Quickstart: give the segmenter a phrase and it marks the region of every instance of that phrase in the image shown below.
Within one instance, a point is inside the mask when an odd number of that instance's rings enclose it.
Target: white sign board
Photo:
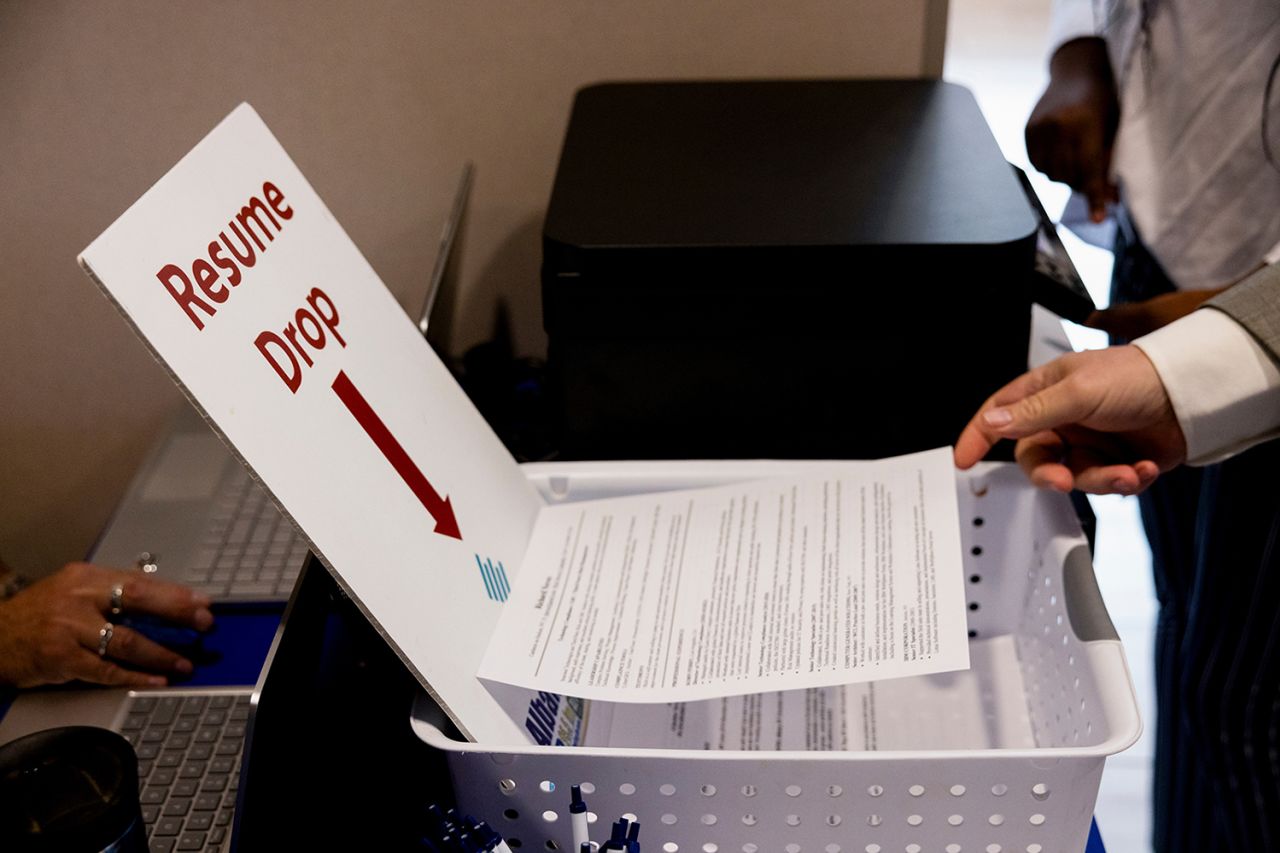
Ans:
[[[340,582],[469,738],[494,743],[526,743],[526,735],[475,677],[542,500],[253,108],[242,104],[82,253],[79,261],[301,530],[328,568],[340,567]]]

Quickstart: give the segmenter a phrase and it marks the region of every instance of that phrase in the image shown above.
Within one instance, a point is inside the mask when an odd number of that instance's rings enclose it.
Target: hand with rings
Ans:
[[[191,662],[118,621],[127,613],[147,614],[202,631],[207,630],[213,623],[209,599],[183,586],[133,572],[113,570],[85,563],[72,563],[0,603],[0,684],[24,687],[78,680],[117,686],[153,687],[168,684],[167,674],[185,675],[193,671]]]

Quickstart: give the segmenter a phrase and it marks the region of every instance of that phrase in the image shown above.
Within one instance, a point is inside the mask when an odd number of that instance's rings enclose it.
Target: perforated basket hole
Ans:
[[[558,813],[553,810],[547,810],[542,813],[542,818],[545,822],[552,823],[558,819]]]
[[[638,820],[637,816],[632,813],[628,812],[621,815],[621,818],[629,822],[637,822]]]
[[[837,814],[832,814],[827,816],[826,823],[830,826],[834,827],[839,826],[842,822],[842,816]]]
[[[952,843],[945,846],[946,853],[961,853],[962,849],[961,845],[956,843]]]
[[[796,814],[790,814],[785,817],[785,823],[789,826],[795,827],[800,825],[801,821],[800,816]]]
[[[707,842],[702,845],[702,849],[703,853],[717,853],[718,849],[718,845],[712,842]]]
[[[1033,785],[1031,791],[1033,798],[1039,801],[1044,801],[1048,799],[1050,795],[1050,792],[1046,784],[1041,782]]]
[[[679,849],[678,843],[668,841],[663,844],[662,849],[665,853],[678,853]]]
[[[705,797],[712,797],[716,795],[717,789],[713,784],[703,784],[700,789],[701,794]]]
[[[913,843],[907,845],[905,849],[905,853],[921,853],[922,849],[920,845]]]
[[[786,787],[784,790],[787,796],[794,798],[800,796],[802,792],[801,787],[793,784]]]
[[[579,786],[583,794],[590,795],[595,793],[596,789],[593,783],[589,782],[582,782]]]
[[[786,853],[800,853],[802,847],[798,844],[793,842],[786,845],[784,849],[785,849]]]
[[[702,824],[708,826],[714,826],[717,822],[717,816],[713,814],[708,813],[702,815],[700,819]]]
[[[1039,843],[1033,843],[1028,845],[1026,849],[1026,853],[1042,853],[1043,848]]]
[[[955,784],[950,787],[949,792],[953,797],[962,797],[966,792],[966,787],[961,784]]]
[[[754,785],[748,784],[741,787],[741,792],[744,797],[753,797],[757,795],[758,791],[757,787]]]
[[[743,843],[742,849],[743,853],[758,853],[759,847],[755,843],[751,842]]]
[[[866,853],[881,853],[881,848],[879,844],[874,843],[870,843],[865,846]]]
[[[659,786],[659,793],[664,796],[671,796],[675,794],[676,788],[672,783],[665,783]]]
[[[595,824],[598,820],[598,814],[592,811],[588,811],[586,814],[588,824]]]
[[[636,791],[636,786],[631,783],[623,783],[619,785],[619,793],[624,796],[628,796],[633,795]]]
[[[876,798],[883,796],[884,791],[883,787],[877,784],[869,786],[868,791],[869,796]]]
[[[1004,784],[996,784],[991,787],[991,792],[994,796],[1001,797],[1005,795],[1008,790],[1008,786]]]
[[[758,822],[757,818],[754,814],[748,813],[742,816],[742,823],[747,826],[755,826]]]
[[[506,839],[508,846],[514,849],[520,849],[523,845],[522,840],[517,837],[514,837]]]
[[[661,823],[668,826],[676,824],[678,820],[677,815],[670,813],[663,813],[660,818]]]
[[[1002,853],[1002,848],[1000,844],[993,843],[986,846],[986,853]]]
[[[908,787],[908,793],[913,797],[921,797],[925,792],[924,786],[917,784]]]
[[[500,792],[509,796],[515,792],[517,785],[514,779],[499,779],[498,785]]]
[[[544,793],[551,793],[555,791],[556,787],[554,782],[550,780],[542,780],[539,784],[539,789]]]
[[[559,845],[555,840],[549,839],[544,843],[545,849],[549,851],[555,851],[559,850]]]
[[[503,811],[503,815],[506,819],[516,821],[519,817],[519,812],[515,809],[510,809],[510,808]]]
[[[948,824],[952,826],[959,826],[963,824],[964,820],[963,816],[959,814],[952,814],[947,819]]]
[[[868,815],[867,824],[872,827],[877,827],[881,825],[883,821],[879,815],[875,814]]]
[[[827,790],[828,795],[833,798],[837,798],[841,796],[843,792],[843,788],[839,785],[830,785]]]
[[[907,816],[906,822],[911,826],[920,826],[923,822],[923,817],[918,814],[912,814]]]
[[[825,853],[841,853],[841,849],[839,844],[833,843],[829,843],[824,847]]]
[[[993,826],[999,826],[1003,824],[1005,820],[1004,816],[1000,814],[991,814],[988,819],[988,823]]]
[[[1029,819],[1029,823],[1034,826],[1040,826],[1044,824],[1046,820],[1045,815],[1038,813],[1030,815]]]

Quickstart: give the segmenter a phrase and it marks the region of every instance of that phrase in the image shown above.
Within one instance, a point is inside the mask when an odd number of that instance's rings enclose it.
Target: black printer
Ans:
[[[548,209],[543,238],[542,290],[550,382],[560,419],[562,458],[872,458],[953,443],[964,423],[989,394],[1026,368],[1031,302],[1027,281],[1035,259],[1037,222],[1013,172],[1002,156],[969,90],[952,84],[917,80],[610,83],[586,87],[576,95]]]

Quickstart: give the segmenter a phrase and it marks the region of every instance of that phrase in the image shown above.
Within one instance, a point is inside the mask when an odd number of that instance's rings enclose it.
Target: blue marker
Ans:
[[[582,797],[580,785],[575,784],[571,786],[571,803],[569,808],[574,848],[580,849],[583,844],[589,844],[589,836],[587,814],[587,807]]]
[[[612,825],[611,837],[601,849],[608,851],[627,851],[626,837],[628,821],[625,819],[621,819]]]
[[[638,821],[633,821],[630,825],[628,831],[626,845],[627,853],[640,853],[640,847],[638,843],[638,836],[640,825]]]

